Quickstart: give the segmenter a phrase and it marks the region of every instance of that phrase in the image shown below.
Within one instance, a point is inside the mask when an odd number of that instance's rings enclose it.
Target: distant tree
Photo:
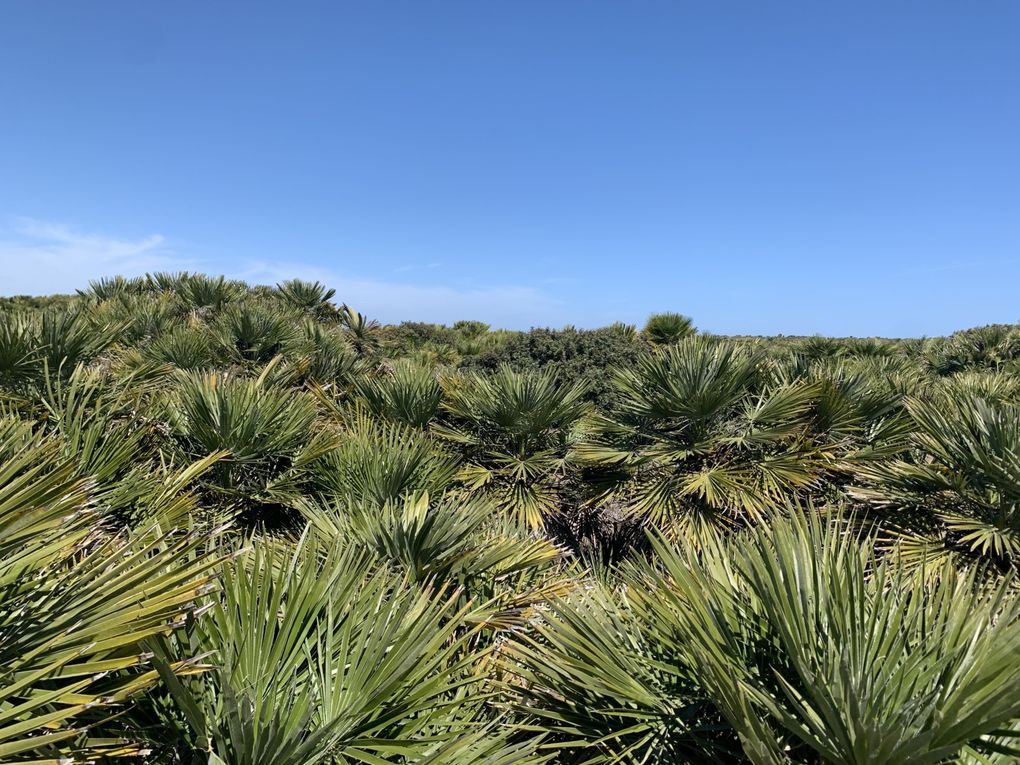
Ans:
[[[586,398],[601,407],[607,407],[616,397],[609,372],[610,368],[631,366],[648,353],[647,346],[623,327],[611,326],[594,330],[562,329],[533,329],[527,332],[513,334],[498,346],[464,362],[464,367],[492,371],[505,364],[518,371],[548,369],[564,384],[584,384],[587,388]]]

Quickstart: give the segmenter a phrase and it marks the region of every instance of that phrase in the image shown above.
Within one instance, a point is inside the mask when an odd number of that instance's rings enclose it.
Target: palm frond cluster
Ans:
[[[229,765],[467,765],[752,763],[756,765],[1002,764],[1020,760],[1020,327],[997,325],[924,340],[715,337],[677,313],[653,316],[645,327],[494,332],[484,323],[379,325],[318,283],[293,280],[268,288],[186,272],[99,280],[76,296],[0,300],[0,763],[124,762]]]

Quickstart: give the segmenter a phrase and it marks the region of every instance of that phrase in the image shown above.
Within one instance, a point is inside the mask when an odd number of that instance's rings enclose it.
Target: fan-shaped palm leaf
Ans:
[[[521,373],[505,367],[490,376],[472,375],[450,379],[443,407],[449,416],[449,423],[434,428],[440,436],[461,447],[467,462],[459,476],[467,487],[494,498],[502,510],[529,528],[541,528],[549,515],[559,511],[559,486],[570,460],[572,443],[579,423],[590,409],[584,399],[585,385],[560,385],[550,371]]]
[[[223,600],[193,630],[189,644],[209,653],[215,666],[208,673],[172,684],[169,691],[185,713],[193,746],[228,764],[312,765],[322,761],[367,763],[428,761],[444,743],[475,735],[484,727],[470,714],[488,694],[481,679],[471,669],[482,655],[470,648],[471,633],[460,631],[462,616],[449,597],[407,586],[384,569],[374,568],[363,554],[335,549],[323,555],[317,542],[305,539],[292,551],[264,542],[225,567]],[[164,645],[162,652],[172,656],[175,648]]]
[[[76,749],[93,755],[106,749],[134,751],[123,743],[84,741],[85,731],[139,691],[152,686],[156,678],[141,644],[144,639],[178,629],[199,604],[210,581],[210,559],[190,554],[204,541],[203,536],[160,532],[105,535],[90,497],[90,483],[76,476],[76,466],[59,460],[57,444],[29,435],[25,426],[5,423],[0,441],[0,451],[7,455],[0,472],[0,761],[30,760],[32,754],[53,759]]]

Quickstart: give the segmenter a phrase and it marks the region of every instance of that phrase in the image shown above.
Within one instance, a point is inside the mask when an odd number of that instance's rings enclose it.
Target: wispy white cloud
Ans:
[[[134,276],[157,270],[180,270],[195,267],[194,263],[176,254],[162,235],[152,234],[139,239],[127,239],[79,231],[62,224],[20,217],[0,229],[0,264],[3,278],[0,282],[0,293],[9,295],[67,293],[86,286],[91,279],[115,275]]]
[[[339,269],[307,263],[271,260],[228,260],[194,259],[178,251],[166,237],[156,233],[137,239],[83,232],[59,223],[22,218],[0,227],[0,295],[68,293],[87,286],[89,281],[104,276],[138,276],[147,272],[187,270],[226,275],[253,283],[270,284],[293,278],[319,281],[337,289],[337,299],[348,303],[370,317],[389,323],[407,320],[448,323],[461,319],[479,319],[496,327],[525,328],[535,325],[558,326],[569,320],[564,304],[536,286],[506,284],[462,286],[443,283],[443,264],[434,261],[419,266],[429,271],[431,284],[414,283],[410,278],[387,279],[371,275],[347,273]]]

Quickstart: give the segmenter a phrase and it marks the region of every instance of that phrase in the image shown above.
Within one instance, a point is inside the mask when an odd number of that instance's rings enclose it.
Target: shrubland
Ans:
[[[655,314],[644,328],[493,330],[483,323],[379,325],[320,284],[293,280],[265,288],[194,273],[99,280],[75,296],[0,299],[0,762],[142,762],[238,765],[345,763],[517,764],[680,763],[984,764],[1020,762],[1020,326],[994,324],[939,338],[720,337],[702,333],[682,314]]]

